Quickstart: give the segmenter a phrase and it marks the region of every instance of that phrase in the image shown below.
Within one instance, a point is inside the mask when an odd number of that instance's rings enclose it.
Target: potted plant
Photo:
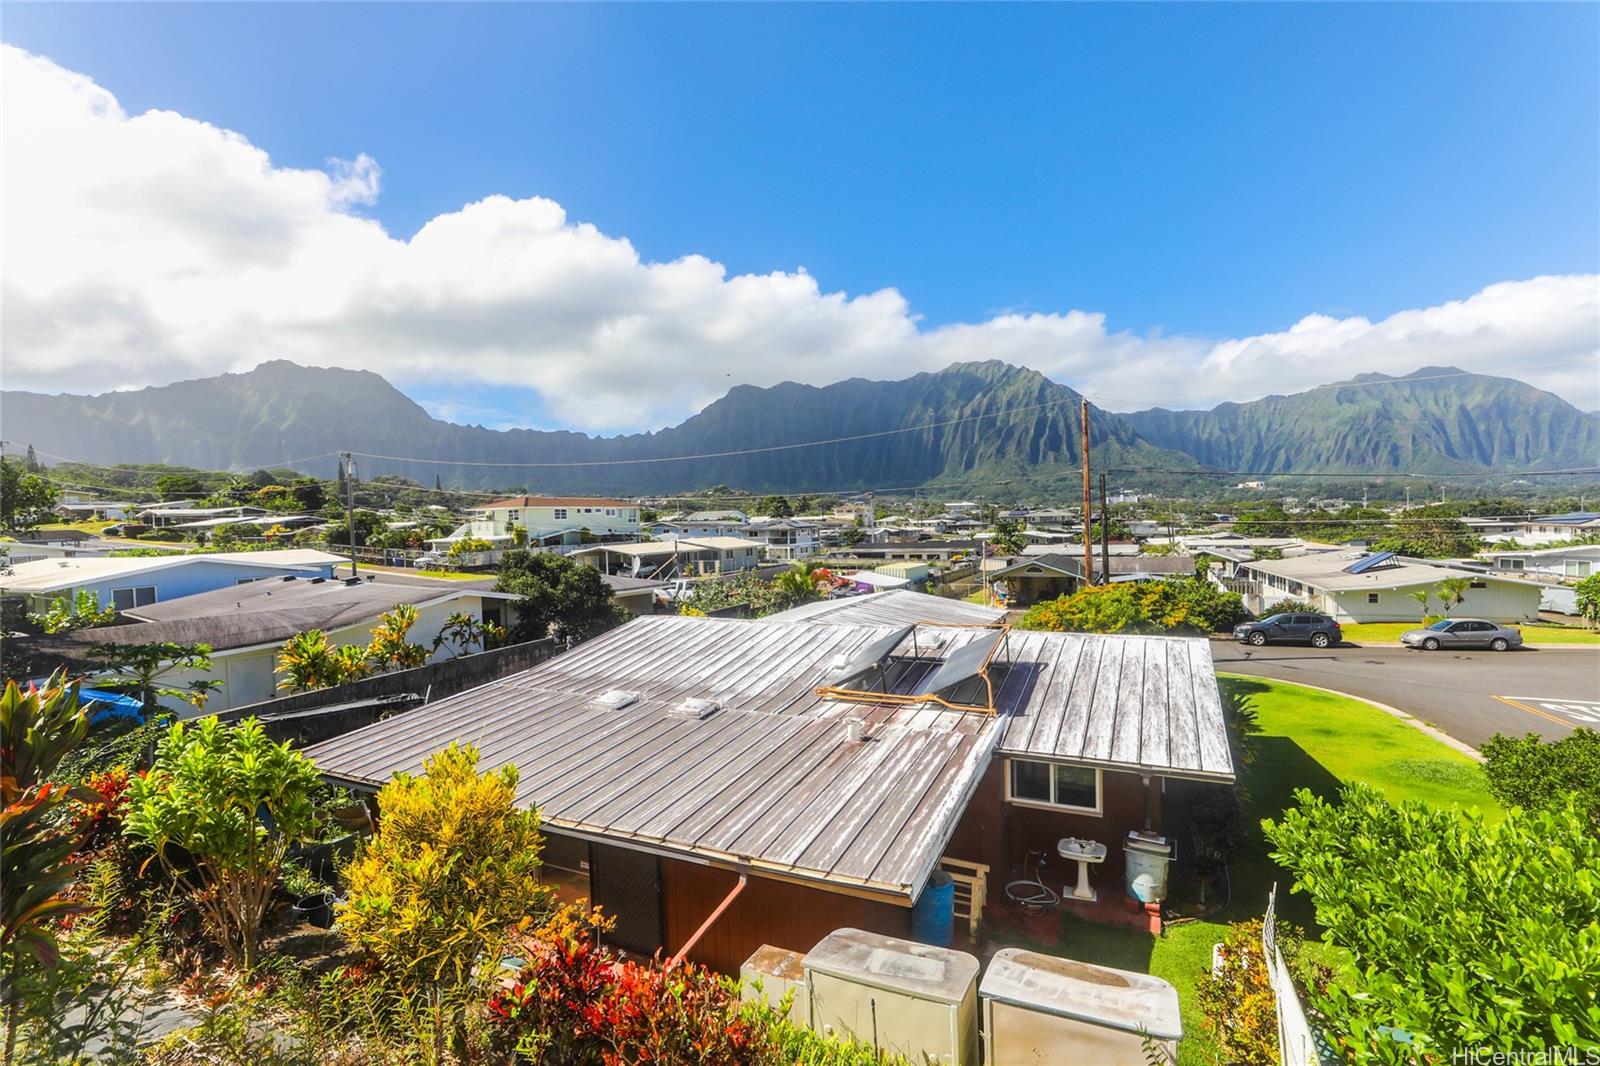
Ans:
[[[285,862],[281,872],[281,878],[284,891],[293,900],[292,909],[298,917],[318,928],[327,929],[333,925],[333,906],[335,898],[333,891],[315,877],[303,866],[295,862]]]

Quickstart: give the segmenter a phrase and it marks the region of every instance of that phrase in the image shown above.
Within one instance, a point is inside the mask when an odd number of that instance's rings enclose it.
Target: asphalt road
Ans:
[[[1288,646],[1251,647],[1231,642],[1213,641],[1211,650],[1219,671],[1267,677],[1337,690],[1396,707],[1475,747],[1497,732],[1519,736],[1530,731],[1557,739],[1581,724],[1600,730],[1600,649],[1527,649],[1497,653],[1489,651],[1412,651],[1400,648],[1344,646],[1323,650]]]

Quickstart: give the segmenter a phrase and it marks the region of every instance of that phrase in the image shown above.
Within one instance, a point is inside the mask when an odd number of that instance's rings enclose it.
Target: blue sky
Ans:
[[[1495,282],[1596,272],[1600,257],[1600,89],[1597,5],[578,6],[542,5],[11,5],[7,5],[3,39],[96,80],[132,115],[157,107],[241,133],[279,168],[318,168],[365,153],[382,166],[382,194],[355,209],[405,240],[431,219],[489,195],[548,198],[655,263],[704,254],[736,274],[806,269],[825,293],[898,290],[922,328],[984,321],[1004,312],[1101,312],[1107,330],[1225,340],[1287,329],[1308,314],[1372,319],[1467,298]]]

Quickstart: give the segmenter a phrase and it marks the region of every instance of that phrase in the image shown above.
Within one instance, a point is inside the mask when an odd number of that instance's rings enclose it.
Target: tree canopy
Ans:
[[[625,609],[614,602],[611,590],[598,569],[555,553],[513,549],[504,553],[495,589],[517,595],[517,619],[507,628],[512,640],[523,641],[552,636],[562,639],[585,640],[621,623],[629,617]]]

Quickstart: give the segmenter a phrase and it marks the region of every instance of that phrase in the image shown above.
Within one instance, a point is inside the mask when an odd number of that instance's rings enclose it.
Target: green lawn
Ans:
[[[1531,645],[1566,644],[1595,645],[1600,646],[1600,632],[1574,627],[1540,625],[1520,627],[1525,643]],[[1362,623],[1345,625],[1342,629],[1345,640],[1360,644],[1397,643],[1401,634],[1407,630],[1419,628],[1419,623]]]
[[[431,569],[433,570],[394,570],[398,573],[408,573],[431,578],[451,580],[481,580],[485,578],[494,576],[492,571],[473,573],[459,571]]]
[[[87,520],[78,522],[60,523],[48,523],[33,527],[38,530],[47,531],[75,530],[93,534],[97,534],[106,527],[118,523],[108,520]]]
[[[1345,782],[1366,781],[1394,799],[1475,806],[1495,816],[1499,811],[1473,761],[1387,713],[1360,701],[1286,683],[1233,675],[1218,675],[1223,687],[1250,697],[1259,725],[1253,763],[1240,772],[1241,795],[1250,836],[1231,864],[1229,903],[1214,919],[1170,924],[1164,937],[1155,938],[1139,931],[1092,924],[1063,912],[1057,943],[1028,942],[1022,946],[1123,969],[1152,973],[1172,983],[1179,993],[1186,1036],[1180,1048],[1180,1064],[1213,1064],[1216,1056],[1205,1034],[1196,1000],[1197,982],[1210,965],[1212,945],[1222,939],[1225,923],[1261,915],[1272,883],[1279,884],[1279,915],[1316,935],[1315,919],[1304,897],[1289,894],[1292,878],[1268,858],[1269,847],[1259,828],[1261,819],[1274,818],[1294,803],[1293,792],[1302,787],[1330,796]],[[1332,951],[1312,940],[1307,950],[1325,953]]]

